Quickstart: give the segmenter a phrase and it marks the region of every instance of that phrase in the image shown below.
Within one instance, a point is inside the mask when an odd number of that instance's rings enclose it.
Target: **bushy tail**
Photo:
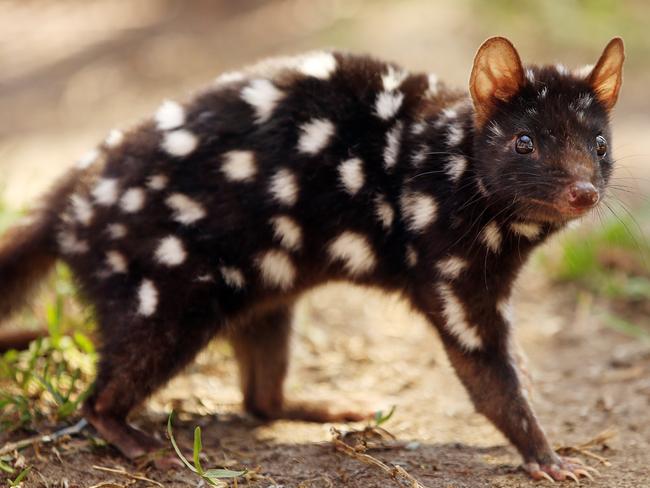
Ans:
[[[75,186],[80,174],[75,170],[64,177],[43,200],[42,205],[29,216],[24,223],[16,225],[0,237],[0,322],[6,319],[23,304],[36,284],[45,276],[57,260],[56,227],[69,196]]]

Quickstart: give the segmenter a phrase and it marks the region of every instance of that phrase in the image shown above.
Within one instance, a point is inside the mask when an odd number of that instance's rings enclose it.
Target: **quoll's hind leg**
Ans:
[[[288,367],[289,345],[292,313],[290,307],[281,307],[264,314],[257,314],[246,323],[240,324],[232,334],[231,338],[240,371],[240,378],[246,411],[264,419],[291,419],[318,422],[360,421],[368,418],[373,415],[349,410],[337,410],[326,405],[316,403],[289,401],[284,399],[283,386]]]
[[[112,324],[102,324],[103,342],[94,393],[87,401],[84,407],[84,415],[106,441],[118,448],[127,458],[133,459],[162,447],[158,440],[127,424],[127,416],[131,411],[193,359],[196,354],[209,341],[215,329],[188,322],[172,322],[141,317],[124,317],[121,321],[111,318]]]

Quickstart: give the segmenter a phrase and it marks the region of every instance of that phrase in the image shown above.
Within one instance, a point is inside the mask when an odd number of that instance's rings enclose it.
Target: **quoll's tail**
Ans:
[[[41,205],[30,214],[25,220],[7,231],[4,235],[0,236],[0,322],[5,320],[23,304],[36,284],[47,274],[56,261],[58,252],[56,242],[56,229],[61,213],[65,207],[69,196],[78,181],[79,171],[73,171],[64,177],[43,200]]]

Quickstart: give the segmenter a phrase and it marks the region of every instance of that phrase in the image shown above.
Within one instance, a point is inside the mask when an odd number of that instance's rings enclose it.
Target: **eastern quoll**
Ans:
[[[85,418],[129,459],[158,448],[158,442],[126,423],[129,412],[186,365],[216,334],[226,333],[235,347],[246,410],[265,419],[287,418],[331,422],[363,419],[365,415],[286,401],[281,391],[286,372],[292,306],[303,291],[331,280],[345,280],[402,294],[437,329],[451,362],[479,412],[489,418],[517,448],[531,477],[560,480],[590,475],[583,464],[554,454],[530,405],[511,346],[508,304],[514,278],[532,250],[564,225],[598,205],[612,171],[609,117],[621,87],[624,50],[621,38],[611,40],[595,66],[572,72],[561,66],[524,67],[514,46],[505,38],[489,38],[476,53],[467,93],[449,89],[433,75],[408,73],[395,64],[337,52],[322,52],[264,62],[247,70],[226,74],[185,104],[165,101],[152,119],[127,132],[114,131],[62,179],[27,222],[8,231],[0,246],[0,315],[5,317],[16,308],[30,286],[60,258],[74,271],[82,295],[93,305],[101,335],[101,355],[94,392],[84,405]]]

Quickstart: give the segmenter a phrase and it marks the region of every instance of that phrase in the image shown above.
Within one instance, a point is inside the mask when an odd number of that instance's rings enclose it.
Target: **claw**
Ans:
[[[593,473],[597,476],[600,476],[600,472],[595,468],[594,468],[590,466],[584,465],[579,468],[581,469],[592,472]]]
[[[545,479],[550,482],[553,483],[555,483],[555,481],[549,474],[545,472],[540,470],[541,471],[537,471],[535,474],[541,477],[537,479]]]
[[[578,478],[575,473],[567,470],[561,470],[560,473],[569,478],[573,480],[579,485],[580,483]]]
[[[555,480],[560,481],[564,481],[566,478],[566,471],[560,468],[557,464],[554,464],[546,468],[546,470],[554,479]]]
[[[583,476],[593,481],[594,479],[590,473],[586,470],[581,468],[574,470],[574,473],[579,476]]]

